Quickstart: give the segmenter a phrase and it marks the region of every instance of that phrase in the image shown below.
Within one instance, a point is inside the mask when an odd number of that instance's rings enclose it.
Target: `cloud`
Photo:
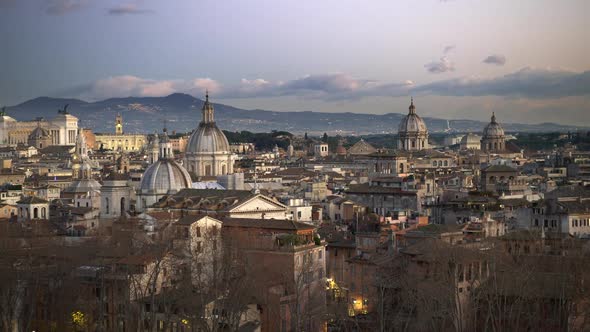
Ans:
[[[453,71],[455,70],[454,63],[449,60],[446,56],[440,57],[440,61],[435,61],[424,65],[428,72],[433,73],[442,73],[446,72]]]
[[[127,97],[131,96],[138,97],[152,97],[165,96],[177,92],[187,93],[198,96],[203,95],[207,89],[213,93],[218,93],[221,89],[221,85],[217,82],[209,78],[197,78],[190,80],[161,80],[147,79],[131,75],[121,75],[98,80],[89,84],[83,85],[66,92],[66,94],[89,100],[98,100],[117,97]]]
[[[446,54],[455,49],[457,47],[454,45],[448,45],[444,47],[443,52],[445,54]]]
[[[496,54],[492,55],[490,55],[483,60],[482,62],[487,64],[491,64],[495,65],[502,66],[506,63],[506,57],[502,55]]]
[[[52,15],[62,15],[79,10],[88,4],[88,0],[46,0],[45,13]]]
[[[371,80],[357,79],[347,74],[341,73],[335,73],[333,74],[309,75],[296,79],[288,81],[271,82],[261,78],[252,80],[242,79],[239,85],[232,88],[231,87],[222,92],[222,97],[233,98],[268,97],[291,96],[300,96],[308,98],[325,100],[329,101],[336,100],[346,100],[357,99],[369,96],[382,96],[403,95],[407,95],[407,89],[413,85],[413,81],[407,81],[399,83],[383,83]]]
[[[122,4],[118,6],[107,9],[107,13],[110,15],[118,16],[127,15],[142,14],[146,14],[153,13],[153,11],[144,9],[141,9],[137,4],[129,3],[127,4]]]
[[[516,72],[495,78],[477,78],[469,77],[438,81],[415,87],[413,92],[429,95],[456,96],[495,96],[516,97],[537,98],[541,99],[574,96],[590,95],[590,71],[578,73],[560,70],[544,69],[537,69],[527,67]]]
[[[252,79],[243,79],[235,84],[224,85],[211,78],[197,78],[185,80],[161,80],[147,79],[130,75],[115,76],[99,80],[66,92],[68,97],[76,97],[88,100],[97,100],[114,97],[139,96],[163,96],[177,92],[187,93],[199,97],[207,90],[217,98],[257,98],[290,96],[329,101],[356,100],[368,97],[389,97],[413,95],[433,95],[437,96],[474,97],[484,96],[519,97],[542,101],[554,98],[577,96],[590,96],[590,71],[579,73],[560,70],[525,68],[514,73],[494,78],[465,77],[438,81],[419,85],[409,80],[401,82],[382,82],[374,80],[359,79],[343,73],[309,75],[289,81],[270,81],[262,78]]]

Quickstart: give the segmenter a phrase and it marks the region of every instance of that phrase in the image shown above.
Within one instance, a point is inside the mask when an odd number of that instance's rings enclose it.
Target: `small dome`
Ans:
[[[345,147],[341,145],[339,145],[336,150],[336,154],[339,155],[346,155],[347,153],[347,151]]]
[[[81,179],[73,182],[72,182],[70,186],[65,189],[64,190],[65,193],[86,193],[94,191],[100,191],[101,187],[101,184],[97,181],[93,179]]]
[[[409,107],[409,112],[401,121],[398,128],[398,133],[427,133],[427,128],[424,121],[421,117],[417,115],[415,111],[415,107],[412,100],[411,104]]]
[[[493,138],[502,137],[505,135],[504,131],[502,127],[499,123],[496,122],[496,118],[494,112],[491,118],[491,122],[484,128],[483,135],[484,138]]]
[[[192,187],[192,180],[186,169],[173,160],[167,159],[160,159],[149,167],[145,172],[140,183],[140,191],[143,193],[163,194],[174,193],[182,189]]]
[[[51,135],[49,131],[39,126],[38,125],[29,135],[29,139],[39,139],[44,138],[52,136]]]

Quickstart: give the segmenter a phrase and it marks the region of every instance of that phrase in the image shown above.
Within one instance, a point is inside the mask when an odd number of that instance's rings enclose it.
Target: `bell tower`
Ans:
[[[123,135],[123,119],[121,114],[119,112],[116,117],[115,124],[115,134],[118,135]]]

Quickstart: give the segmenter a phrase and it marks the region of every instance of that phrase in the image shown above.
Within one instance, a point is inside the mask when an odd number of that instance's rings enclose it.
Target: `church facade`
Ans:
[[[141,151],[147,145],[147,136],[142,134],[128,133],[124,133],[124,124],[122,114],[117,114],[115,121],[115,134],[95,134],[95,149],[114,150],[119,150],[129,152]]]

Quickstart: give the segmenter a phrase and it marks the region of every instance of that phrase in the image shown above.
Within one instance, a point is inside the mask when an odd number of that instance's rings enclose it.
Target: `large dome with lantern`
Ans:
[[[229,143],[224,133],[217,126],[215,122],[213,105],[209,101],[208,92],[202,108],[202,119],[198,126],[192,133],[187,144],[185,156],[185,163],[189,172],[193,173],[196,177],[203,177],[224,175],[233,173],[233,165],[235,158],[230,149]]]

